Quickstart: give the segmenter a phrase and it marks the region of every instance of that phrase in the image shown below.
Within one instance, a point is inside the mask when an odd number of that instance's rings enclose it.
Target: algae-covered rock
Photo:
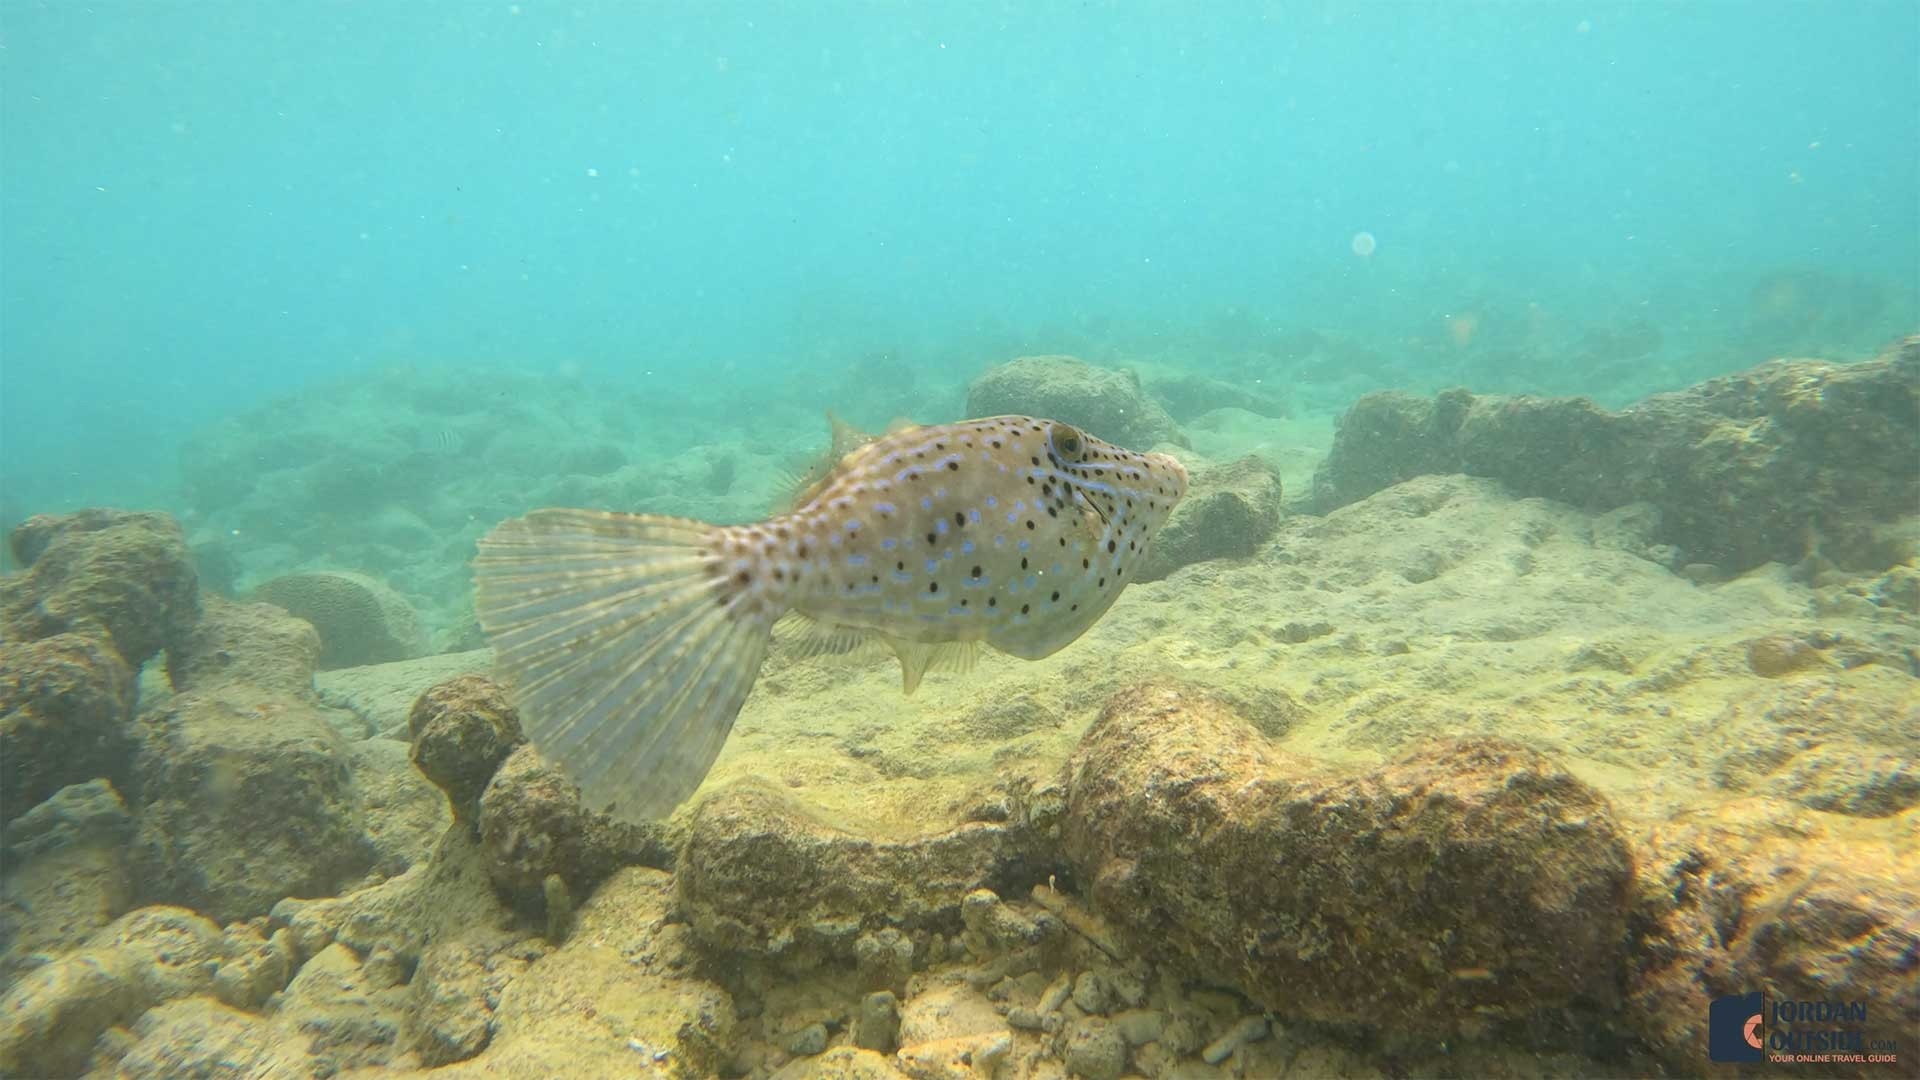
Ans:
[[[335,941],[366,955],[382,949],[405,963],[415,963],[430,946],[488,930],[505,930],[513,916],[501,905],[487,878],[484,858],[477,841],[467,830],[450,828],[442,835],[428,858],[397,877],[341,895],[315,899],[289,898],[273,906],[273,924],[288,927],[300,956],[313,956]]]
[[[175,690],[201,690],[231,682],[242,682],[290,696],[313,698],[313,678],[321,648],[320,637],[311,623],[270,604],[233,602],[215,595],[204,597],[202,614],[179,648],[168,652],[168,674]]]
[[[321,638],[320,668],[329,669],[384,663],[417,657],[425,650],[417,615],[404,598],[380,581],[363,574],[344,571],[317,571],[285,575],[265,582],[253,591],[253,599],[273,604],[313,624]]]
[[[220,932],[214,924],[193,912],[174,907],[147,907],[130,912],[94,934],[79,948],[29,972],[0,996],[0,1076],[66,1076],[81,1072],[97,1038],[111,1026],[128,1022],[156,1003],[210,990],[220,957]]]
[[[524,740],[516,711],[503,689],[483,675],[464,675],[434,685],[418,698],[407,717],[412,760],[422,774],[445,792],[455,818],[476,827],[480,797],[498,768]]]
[[[1154,541],[1137,580],[1148,581],[1161,579],[1180,567],[1207,560],[1251,557],[1274,533],[1282,513],[1282,484],[1277,470],[1261,457],[1249,456],[1229,464],[1193,470],[1188,493]]]
[[[161,1004],[142,1014],[127,1033],[130,1042],[106,1061],[97,1061],[94,1075],[103,1073],[117,1080],[173,1080],[180,1077],[292,1080],[313,1076],[314,1061],[307,1052],[310,1036],[285,1029],[262,1017],[201,995]]]
[[[1920,338],[1915,336],[1873,360],[1847,365],[1808,360],[1774,361],[1610,413],[1585,399],[1479,396],[1453,389],[1427,400],[1398,392],[1370,393],[1351,407],[1315,480],[1315,507],[1327,512],[1418,474],[1458,472],[1497,479],[1518,495],[1545,497],[1602,512],[1640,501],[1658,509],[1657,541],[1678,547],[1686,559],[1739,574],[1771,560],[1793,563],[1814,552],[1843,566],[1878,571],[1914,558],[1912,539],[1886,527],[1920,506]]]
[[[38,640],[0,642],[0,819],[16,817],[65,786],[103,777],[124,783],[135,743],[132,731],[133,675],[124,659],[100,636],[66,633]]]
[[[130,667],[136,669],[161,650],[178,646],[199,614],[198,578],[178,524],[166,514],[93,509],[70,514],[35,516],[17,528],[11,536],[12,550],[26,572],[0,578],[0,640],[23,641],[73,632],[104,634]]]
[[[1130,449],[1144,451],[1163,441],[1186,446],[1186,440],[1164,408],[1145,392],[1133,372],[1099,368],[1069,356],[1029,356],[992,368],[975,380],[968,390],[967,415],[979,417],[1013,414],[1050,418],[1078,426],[1095,436]]]
[[[346,744],[343,751],[351,771],[358,818],[365,833],[375,873],[394,877],[426,859],[453,819],[444,797],[410,762],[407,745],[389,739],[368,739]]]
[[[1707,814],[1656,826],[1644,843],[1633,901],[1625,1002],[1628,1025],[1682,1075],[1708,1071],[1706,1023],[1713,998],[1764,989],[1771,1001],[1866,1004],[1864,1023],[1788,1025],[1786,1030],[1842,1027],[1867,1041],[1886,1040],[1906,1047],[1920,1013],[1920,984],[1913,976],[1920,940],[1920,849],[1914,846],[1915,814],[1892,820],[1863,821],[1813,813],[1775,799],[1742,799]],[[1878,1064],[1841,1065],[1828,1075],[1875,1075]],[[1769,1038],[1778,1031],[1768,1016]]]
[[[1132,933],[1142,947],[1195,977],[1230,981],[1256,1001],[1304,1018],[1338,1024],[1369,1016],[1402,1031],[1446,1032],[1584,1002],[1607,1004],[1616,994],[1631,856],[1602,797],[1535,752],[1491,738],[1435,742],[1370,774],[1336,773],[1272,750],[1248,723],[1205,696],[1169,685],[1146,685],[1115,697],[1074,754],[1065,844],[1100,910]]]
[[[131,822],[118,792],[104,779],[66,787],[6,826],[0,873],[0,984],[9,983],[27,970],[80,943],[125,911],[132,901],[132,884],[125,857]]]
[[[314,706],[303,699],[268,694],[240,684],[174,696],[165,707],[142,716],[143,740],[135,770],[142,797],[133,854],[145,898],[182,903],[225,921],[265,913],[284,896],[326,896],[369,867],[371,851],[361,828],[349,764],[340,739]]]
[[[698,805],[674,874],[684,909],[695,932],[713,948],[805,966],[827,960],[852,962],[860,933],[890,926],[910,932],[957,926],[962,902],[971,891],[988,886],[1028,853],[1026,831],[1016,823],[970,822],[944,832],[910,839],[876,839],[837,828],[819,819],[803,805],[771,789],[744,784],[718,792]]]
[[[719,987],[689,974],[699,966],[690,941],[672,917],[674,887],[668,873],[631,866],[612,875],[579,910],[579,925],[567,944],[538,958],[500,992],[492,1038],[481,1054],[434,1072],[435,1077],[453,1080],[484,1076],[589,1076],[646,1075],[685,1080],[722,1075],[734,1052],[739,1026],[731,996]]]
[[[480,800],[478,828],[490,878],[510,903],[530,914],[546,910],[546,878],[557,874],[573,897],[584,897],[618,867],[632,865],[671,866],[673,861],[659,824],[633,825],[584,808],[576,786],[528,745],[521,745],[498,767]]]

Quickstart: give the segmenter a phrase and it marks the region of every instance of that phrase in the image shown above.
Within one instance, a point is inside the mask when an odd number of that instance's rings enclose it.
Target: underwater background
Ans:
[[[1920,7],[1913,3],[242,3],[0,0],[0,738],[0,1076],[719,1076],[764,1079],[1705,1076],[1728,1054],[1790,1055],[1807,1075],[1897,1075],[1920,1044],[1920,243]],[[1057,654],[935,669],[911,696],[892,657],[781,627],[707,781],[663,822],[598,814],[522,728],[527,702],[475,617],[475,546],[503,521],[549,506],[762,522],[872,433],[994,415],[1041,416],[1182,467],[1102,615]]]

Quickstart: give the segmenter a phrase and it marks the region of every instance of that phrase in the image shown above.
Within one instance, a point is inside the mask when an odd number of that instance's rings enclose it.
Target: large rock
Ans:
[[[1584,399],[1478,396],[1456,389],[1428,400],[1393,391],[1367,395],[1351,407],[1315,480],[1315,506],[1324,513],[1415,475],[1458,472],[1497,479],[1518,495],[1547,497],[1599,512],[1642,501],[1659,511],[1655,540],[1678,546],[1685,562],[1710,563],[1737,574],[1769,561],[1796,562],[1813,553],[1855,569],[1879,570],[1914,558],[1913,543],[1885,528],[1920,505],[1920,336],[1871,361],[1845,365],[1807,360],[1775,361],[1611,413]]]
[[[313,624],[271,604],[234,602],[215,595],[207,595],[200,619],[186,635],[182,645],[168,654],[168,675],[175,690],[204,690],[228,683],[242,682],[290,696],[314,699],[313,678],[322,646]]]
[[[106,635],[129,666],[136,669],[161,650],[178,646],[198,615],[198,580],[179,525],[167,514],[95,509],[64,515],[40,515],[26,521],[11,536],[12,551],[27,572],[0,578],[0,640],[31,640],[71,632]]]
[[[856,941],[863,932],[893,928],[924,939],[929,932],[957,928],[962,903],[970,892],[991,885],[1034,857],[1029,828],[1021,822],[970,822],[937,834],[907,839],[867,837],[826,823],[799,802],[771,789],[743,784],[707,797],[696,810],[675,873],[681,904],[696,935],[716,950],[778,961],[795,968],[855,960]]]
[[[156,1003],[211,990],[221,961],[221,934],[213,922],[178,907],[149,907],[130,912],[95,934],[79,949],[38,968],[6,989],[0,1000],[0,1076],[64,1076],[80,1074],[99,1036],[112,1026],[127,1023]]]
[[[1245,721],[1202,694],[1160,683],[1117,695],[1075,754],[1065,834],[1068,854],[1090,887],[1095,904],[1148,951],[1194,978],[1234,984],[1256,1002],[1300,1019],[1343,1024],[1365,1017],[1401,1033],[1479,1031],[1492,1022],[1583,1004],[1611,1005],[1617,996],[1631,856],[1602,797],[1537,753],[1491,738],[1437,742],[1370,773],[1337,773],[1277,752]]]
[[[134,744],[131,724],[134,698],[133,676],[126,662],[101,636],[67,633],[40,640],[0,643],[0,819],[13,818],[65,786],[104,777],[123,783],[128,773]]]
[[[425,648],[417,616],[405,599],[385,584],[367,575],[344,571],[317,571],[285,575],[265,582],[253,591],[253,599],[273,604],[313,624],[321,639],[320,668],[328,669],[385,663],[419,657]]]
[[[408,716],[410,756],[418,771],[445,793],[455,818],[476,829],[481,795],[506,757],[525,742],[516,711],[503,689],[484,675],[462,675],[433,686],[417,698]]]
[[[673,860],[659,824],[634,825],[585,809],[576,786],[528,745],[522,744],[500,765],[480,798],[477,822],[491,880],[507,899],[524,912],[545,912],[550,898],[548,877],[557,877],[571,898],[583,898],[614,870],[627,865],[671,866]]]
[[[146,898],[185,904],[224,921],[264,914],[284,896],[326,896],[369,867],[372,853],[359,823],[357,797],[342,741],[314,706],[300,698],[270,694],[240,683],[208,692],[184,692],[141,718],[144,740],[136,765],[136,789],[141,793],[134,856]]]
[[[1151,547],[1137,579],[1144,582],[1161,579],[1182,566],[1214,559],[1250,557],[1273,535],[1282,514],[1282,484],[1277,470],[1261,457],[1249,456],[1229,464],[1194,469],[1189,491]]]
[[[1864,821],[1814,813],[1778,800],[1744,798],[1686,820],[1659,824],[1645,843],[1632,911],[1626,1007],[1629,1025],[1682,1075],[1706,1073],[1709,1005],[1718,996],[1766,991],[1769,1006],[1779,1002],[1865,1003],[1865,1022],[1777,1024],[1773,1012],[1766,1013],[1766,1036],[1837,1030],[1862,1037],[1861,1053],[1877,1039],[1896,1044],[1904,1058],[1920,1018],[1920,983],[1913,974],[1920,947],[1920,850],[1915,844],[1916,814],[1894,821]],[[1880,1075],[1885,1065],[1863,1062],[1823,1069],[1823,1075]]]
[[[1099,368],[1069,356],[1037,356],[1021,358],[988,370],[969,386],[967,414],[976,417],[1017,414],[1055,419],[1081,427],[1094,436],[1125,447],[1144,451],[1161,442],[1187,443],[1167,411],[1145,393],[1133,372]]]
[[[79,944],[128,908],[133,893],[125,855],[131,827],[126,807],[114,788],[104,779],[69,786],[6,825],[0,856],[0,985],[10,983],[22,973]]]

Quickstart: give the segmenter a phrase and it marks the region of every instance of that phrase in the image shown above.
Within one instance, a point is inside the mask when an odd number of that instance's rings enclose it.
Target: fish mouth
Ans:
[[[1146,456],[1153,462],[1165,468],[1177,479],[1180,494],[1184,495],[1188,487],[1189,477],[1186,468],[1176,459],[1169,455],[1158,453],[1151,453]]]

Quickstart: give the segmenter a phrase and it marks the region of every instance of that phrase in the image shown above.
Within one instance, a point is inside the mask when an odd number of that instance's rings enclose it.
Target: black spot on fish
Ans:
[[[929,583],[929,588],[928,590],[930,594],[939,592],[939,585],[937,581]]]
[[[954,515],[955,523],[957,527],[964,527],[965,523],[965,516],[963,512],[956,511]]]

